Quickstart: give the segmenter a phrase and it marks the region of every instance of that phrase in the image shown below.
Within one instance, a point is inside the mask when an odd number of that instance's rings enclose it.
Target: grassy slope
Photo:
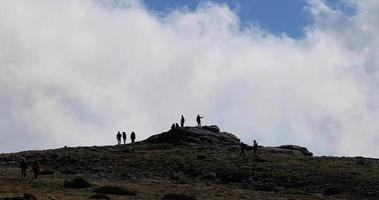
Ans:
[[[379,162],[373,159],[353,158],[309,157],[294,156],[283,154],[273,154],[261,149],[258,162],[254,160],[250,152],[246,158],[238,155],[239,149],[233,148],[177,147],[162,144],[160,145],[124,145],[120,147],[83,147],[0,155],[0,197],[10,196],[27,192],[33,193],[40,199],[48,199],[52,196],[56,199],[86,199],[93,194],[93,188],[104,185],[118,185],[138,192],[137,197],[128,197],[128,199],[161,199],[165,193],[184,193],[200,199],[379,199],[379,183]],[[19,156],[26,156],[29,160],[38,159],[43,168],[55,171],[55,175],[46,175],[37,180],[19,181],[19,170],[15,161],[19,159]],[[87,189],[67,189],[63,187],[63,181],[78,176],[85,177],[95,186]],[[340,191],[341,195],[329,196],[321,195],[329,188],[335,188]],[[74,175],[60,173],[68,170],[78,173]],[[125,197],[112,196],[112,199],[125,199]]]

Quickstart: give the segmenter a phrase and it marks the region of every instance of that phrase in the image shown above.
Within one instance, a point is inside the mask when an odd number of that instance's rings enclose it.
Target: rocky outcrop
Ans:
[[[304,156],[313,156],[313,153],[311,152],[309,152],[307,148],[295,145],[283,145],[277,148],[283,149],[292,150],[293,150],[301,152]]]
[[[175,128],[163,133],[156,135],[150,137],[143,142],[149,144],[166,143],[178,145],[203,145],[220,146],[237,145],[241,141],[237,137],[230,133],[224,132],[220,132],[220,130],[217,126],[213,125],[212,126],[194,127],[185,127]]]

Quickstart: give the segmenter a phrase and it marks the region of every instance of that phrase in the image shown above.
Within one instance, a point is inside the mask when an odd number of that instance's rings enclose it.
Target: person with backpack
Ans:
[[[33,173],[34,173],[34,178],[37,179],[40,171],[40,167],[38,162],[36,159],[32,164],[31,168]]]
[[[122,132],[122,136],[124,144],[126,144],[126,141],[127,137],[126,132]]]
[[[121,134],[119,130],[116,136],[118,143],[119,146],[121,143],[121,139],[122,135]]]
[[[254,155],[255,157],[258,149],[258,145],[255,139],[253,142],[253,149]]]
[[[134,142],[136,138],[136,137],[134,130],[131,134],[130,139],[131,137],[131,142],[134,143]]]
[[[24,179],[26,178],[26,173],[28,166],[28,164],[25,158],[23,158],[19,165],[19,166],[21,170],[21,178]]]

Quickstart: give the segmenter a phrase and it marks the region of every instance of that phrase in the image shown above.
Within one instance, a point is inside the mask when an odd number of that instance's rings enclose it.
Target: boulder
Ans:
[[[166,143],[178,145],[196,145],[219,146],[227,146],[239,144],[240,140],[237,137],[230,133],[224,132],[220,132],[218,127],[214,125],[210,126],[196,127],[185,127],[175,128],[163,133],[156,135],[150,137],[144,141],[144,143],[151,144]]]
[[[91,185],[88,181],[83,178],[79,177],[76,178],[70,181],[65,181],[64,186],[64,187],[69,188],[87,188],[91,186]]]
[[[313,153],[308,151],[307,148],[295,145],[283,145],[277,148],[283,149],[294,150],[301,152],[304,156],[313,156]]]

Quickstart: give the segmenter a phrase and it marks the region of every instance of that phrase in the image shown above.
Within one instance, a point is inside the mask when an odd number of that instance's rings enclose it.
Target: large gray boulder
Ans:
[[[240,140],[237,137],[230,133],[224,132],[220,132],[220,130],[217,126],[213,125],[212,126],[200,127],[185,127],[175,128],[163,133],[156,135],[154,135],[145,140],[144,143],[150,144],[165,143],[180,145],[205,145],[222,146],[226,146],[239,144]]]

